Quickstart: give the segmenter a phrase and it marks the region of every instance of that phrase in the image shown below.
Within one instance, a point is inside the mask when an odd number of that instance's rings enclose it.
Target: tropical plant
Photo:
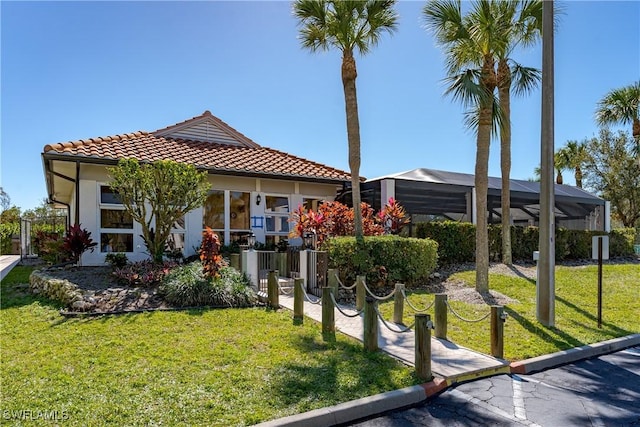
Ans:
[[[112,253],[108,253],[105,257],[105,261],[110,265],[113,270],[125,267],[128,263],[128,259],[125,253],[110,252]]]
[[[470,12],[463,17],[460,1],[448,0],[437,0],[428,3],[423,10],[423,15],[427,29],[435,35],[436,42],[445,50],[448,76],[444,79],[447,86],[445,93],[468,108],[466,124],[476,132],[476,149],[475,178],[477,223],[476,232],[476,291],[487,292],[489,288],[488,277],[489,260],[487,212],[488,173],[489,149],[492,133],[501,122],[500,106],[494,94],[498,84],[496,68],[497,53],[503,50],[504,39],[500,36],[509,30],[509,24],[496,15],[497,11],[489,1],[477,1],[472,4]]]
[[[393,198],[390,198],[388,202],[378,214],[379,219],[387,234],[399,234],[404,226],[410,223],[410,219],[407,217],[405,209]]]
[[[582,189],[583,169],[589,157],[586,147],[584,142],[580,143],[576,141],[572,140],[567,142],[567,144],[556,152],[554,158],[556,169],[561,179],[561,170],[568,169],[573,170],[577,188],[578,187]]]
[[[585,167],[585,181],[588,188],[592,189],[605,199],[611,202],[613,216],[620,220],[625,227],[634,227],[640,223],[640,168],[637,164],[637,158],[632,154],[631,145],[631,139],[628,133],[620,132],[616,134],[607,129],[602,129],[598,138],[593,138],[584,142],[589,155],[589,159]]]
[[[91,237],[91,233],[86,229],[82,229],[80,224],[75,224],[69,228],[63,240],[63,250],[69,253],[75,263],[78,263],[82,254],[88,250],[93,252],[97,244]]]
[[[140,164],[136,159],[121,159],[117,167],[107,168],[113,180],[110,185],[113,190],[117,192],[126,210],[142,228],[142,236],[148,251],[155,262],[162,263],[166,248],[166,243],[175,222],[179,220],[188,212],[202,205],[205,200],[210,187],[206,172],[200,172],[192,165],[166,160],[154,162],[150,164]]]
[[[384,32],[393,33],[396,29],[398,16],[394,9],[395,0],[376,0],[354,1],[330,0],[296,0],[293,5],[294,14],[298,20],[300,28],[299,37],[303,47],[314,52],[321,50],[338,49],[342,55],[341,73],[344,92],[352,192],[352,199],[354,210],[354,222],[356,241],[363,242],[363,227],[361,211],[360,182],[359,170],[361,161],[360,150],[360,131],[356,90],[357,69],[354,55],[357,51],[362,55],[369,53],[378,43]]]
[[[596,112],[596,121],[599,125],[604,126],[615,124],[632,125],[632,135],[635,142],[635,155],[640,157],[640,80],[631,85],[613,90],[608,93],[598,102]]]
[[[159,285],[164,277],[168,275],[174,268],[178,266],[175,262],[165,261],[162,263],[158,263],[151,260],[146,260],[128,264],[121,268],[117,268],[113,273],[119,283],[129,286],[136,287],[153,287]]]
[[[512,265],[511,233],[510,198],[511,144],[511,89],[517,95],[523,95],[529,93],[538,83],[541,75],[539,70],[516,63],[512,58],[513,51],[519,46],[529,46],[537,42],[541,35],[542,19],[542,0],[527,0],[523,1],[500,1],[489,3],[498,10],[497,16],[507,24],[503,33],[494,35],[502,38],[501,47],[496,50],[497,62],[497,82],[499,103],[502,116],[500,131],[501,182],[502,242],[502,263]]]
[[[220,253],[221,245],[219,237],[210,227],[206,227],[202,234],[203,237],[199,253],[202,264],[204,276],[209,279],[213,279],[219,277],[219,271],[223,264],[223,259]]]

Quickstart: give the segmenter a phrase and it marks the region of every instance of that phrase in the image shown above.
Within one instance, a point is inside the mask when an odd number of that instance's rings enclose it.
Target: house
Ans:
[[[203,207],[190,211],[182,220],[176,222],[170,241],[171,248],[182,250],[185,255],[194,254],[200,244],[203,227],[208,226],[215,230],[225,244],[236,241],[245,242],[248,235],[254,233],[258,242],[273,244],[287,238],[289,230],[289,213],[300,205],[315,209],[321,200],[334,200],[335,196],[351,179],[347,172],[259,145],[207,111],[201,115],[152,132],[144,131],[45,145],[42,157],[48,195],[51,202],[68,209],[70,223],[79,223],[92,233],[92,238],[99,243],[96,251],[82,255],[83,265],[99,265],[104,263],[108,252],[124,252],[132,262],[148,258],[141,234],[141,226],[132,220],[110,187],[107,169],[123,158],[134,158],[142,162],[169,160],[192,164],[201,170],[207,170],[212,188]]]
[[[412,170],[371,179],[361,184],[361,199],[377,210],[391,197],[395,198],[412,217],[412,224],[436,218],[442,218],[476,223],[475,217],[475,175],[423,168]],[[555,218],[556,226],[572,229],[610,231],[610,203],[578,187],[554,184],[555,200]],[[538,225],[540,210],[540,183],[522,180],[510,179],[511,224],[522,226]],[[501,177],[489,177],[488,183],[487,214],[489,223],[500,223],[502,214],[501,209]],[[349,186],[338,197],[341,201],[349,203],[350,197]]]

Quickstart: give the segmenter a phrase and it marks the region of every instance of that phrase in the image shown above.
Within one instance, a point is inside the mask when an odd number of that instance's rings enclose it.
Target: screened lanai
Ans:
[[[361,184],[361,196],[363,201],[368,203],[377,210],[392,196],[400,202],[415,223],[441,218],[461,221],[474,222],[475,196],[474,175],[421,168],[368,180]],[[555,202],[556,226],[572,229],[607,230],[609,226],[608,202],[578,187],[555,184]],[[539,204],[540,183],[529,181],[510,179],[511,205],[510,217],[514,225],[538,225],[540,208]],[[501,210],[501,178],[489,177],[488,192],[488,219],[490,223],[500,223],[503,214]],[[339,195],[338,199],[350,205],[352,192],[348,188]]]

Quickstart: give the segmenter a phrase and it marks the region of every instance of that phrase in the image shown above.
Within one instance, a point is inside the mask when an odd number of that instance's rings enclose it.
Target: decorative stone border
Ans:
[[[31,274],[29,278],[30,283],[29,288],[31,292],[36,295],[41,295],[53,300],[61,302],[70,308],[79,311],[86,311],[91,310],[94,306],[95,300],[89,295],[84,295],[77,285],[67,280],[47,275],[46,270],[34,270]]]

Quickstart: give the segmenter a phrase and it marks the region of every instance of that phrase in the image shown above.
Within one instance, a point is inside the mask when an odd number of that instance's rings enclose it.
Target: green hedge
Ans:
[[[20,224],[12,222],[8,222],[4,223],[0,223],[0,254],[10,254],[12,251],[12,236],[20,233]]]
[[[444,221],[417,224],[417,235],[421,238],[429,238],[438,242],[439,246],[438,253],[439,261],[443,265],[465,262],[473,262],[475,258],[475,225],[468,223],[463,223],[452,221]],[[586,259],[591,258],[592,237],[596,235],[606,235],[601,231],[570,230],[559,227],[556,231],[556,261]],[[539,242],[539,227],[523,227],[511,226],[512,256],[514,261],[530,261],[534,251],[538,250]],[[621,257],[633,255],[633,248],[636,232],[635,228],[621,228],[610,231],[610,257]],[[489,225],[489,244],[490,260],[495,261],[500,261],[502,248],[501,225]]]
[[[409,287],[426,279],[434,271],[437,264],[437,242],[428,239],[409,238],[390,235],[386,236],[368,236],[364,238],[364,256],[357,256],[355,237],[341,237],[331,238],[323,244],[323,250],[328,251],[330,268],[338,268],[341,275],[349,285],[354,282],[359,271],[366,275],[367,285],[372,286],[388,285],[398,282],[403,283]]]

